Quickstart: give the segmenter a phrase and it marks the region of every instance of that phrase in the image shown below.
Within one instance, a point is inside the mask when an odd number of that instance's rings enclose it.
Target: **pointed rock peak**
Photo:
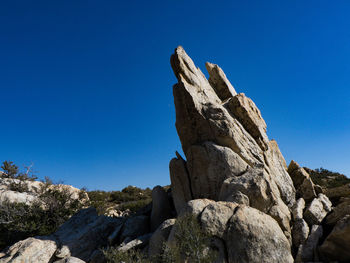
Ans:
[[[227,78],[225,74],[221,68],[218,65],[207,62],[205,65],[210,77],[209,78],[209,82],[211,85],[215,90],[220,99],[223,101],[236,95],[237,93],[232,85]]]
[[[189,57],[185,51],[182,46],[178,46],[175,50],[173,55],[171,56],[170,60],[171,66],[173,70],[175,75],[179,82],[183,82],[184,80],[189,83],[193,85],[200,85],[200,83],[198,79],[199,72],[191,58]]]

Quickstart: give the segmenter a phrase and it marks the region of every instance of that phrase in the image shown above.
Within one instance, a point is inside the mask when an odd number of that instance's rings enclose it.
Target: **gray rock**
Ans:
[[[121,240],[123,240],[128,237],[130,239],[134,239],[139,236],[141,236],[149,232],[149,217],[142,215],[138,216],[135,216],[128,219],[124,224],[124,225],[121,236]]]
[[[150,257],[160,254],[162,251],[164,243],[167,241],[173,226],[175,224],[176,220],[177,219],[169,219],[165,221],[164,221],[153,234],[149,242],[149,249],[148,253]]]
[[[322,254],[327,260],[332,261],[346,262],[350,262],[350,215],[347,215],[339,221],[337,223],[320,248]]]
[[[300,245],[304,244],[307,239],[309,235],[309,231],[310,231],[309,227],[305,221],[301,217],[300,219],[296,219],[296,220],[293,224],[292,233],[293,245],[294,247],[299,248]]]
[[[307,240],[304,244],[299,247],[298,255],[296,259],[296,262],[311,262],[318,261],[318,258],[317,247],[321,238],[323,234],[323,229],[321,225],[313,225],[309,236]]]
[[[152,206],[151,219],[150,217],[151,223],[151,232],[153,232],[158,228],[161,223],[168,219],[172,216],[172,212],[170,204],[168,197],[168,195],[165,191],[161,186],[157,186],[153,188],[152,193]]]
[[[125,244],[123,244],[116,250],[124,252],[129,250],[132,249],[136,249],[144,247],[147,245],[152,235],[153,234],[149,233],[148,234],[138,237],[137,238],[130,241]]]
[[[96,250],[92,253],[88,262],[91,263],[106,263],[107,261],[105,256],[103,252],[99,249]]]
[[[178,152],[176,152],[177,158],[173,158],[170,162],[169,167],[170,173],[171,187],[173,200],[175,208],[178,214],[186,204],[189,201],[193,199],[191,185],[189,175],[187,169],[185,160],[182,158]]]
[[[324,195],[323,194],[319,194],[318,198],[314,198],[313,200],[306,209],[304,213],[304,218],[306,222],[310,225],[316,225],[321,223],[322,221],[330,211],[331,209],[331,203],[328,198]]]

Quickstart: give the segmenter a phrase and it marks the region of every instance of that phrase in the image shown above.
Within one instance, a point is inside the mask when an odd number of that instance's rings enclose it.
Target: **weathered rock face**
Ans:
[[[208,62],[206,66],[209,73],[209,81],[195,65],[182,48],[178,46],[171,58],[171,66],[179,82],[173,86],[173,91],[176,110],[176,126],[187,161],[177,154],[177,158],[170,161],[170,171],[174,201],[178,214],[189,199],[206,198],[214,200],[228,201],[246,204],[272,216],[277,221],[289,239],[291,236],[290,221],[291,217],[290,208],[295,204],[295,189],[288,173],[285,161],[275,141],[269,141],[266,132],[266,124],[254,102],[242,93],[237,94],[221,68]]]

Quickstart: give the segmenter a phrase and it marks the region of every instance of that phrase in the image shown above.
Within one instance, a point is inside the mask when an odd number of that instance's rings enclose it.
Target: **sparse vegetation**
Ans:
[[[326,188],[332,188],[341,186],[350,183],[350,179],[345,176],[345,175],[322,168],[319,168],[314,170],[306,168],[305,168],[310,175],[312,180],[314,183]]]
[[[126,252],[118,251],[117,248],[110,247],[103,251],[108,263],[114,263],[124,262],[127,263],[131,262],[146,263],[152,262],[161,263],[178,263],[182,262],[205,263],[210,263],[214,262],[217,255],[216,251],[211,246],[211,237],[205,233],[202,229],[195,216],[191,215],[185,215],[177,220],[175,225],[176,229],[175,239],[173,243],[170,244],[164,243],[162,254],[149,258],[148,258],[138,250],[130,250]]]
[[[143,189],[133,186],[129,186],[120,191],[113,191],[109,192],[103,191],[87,191],[92,206],[96,208],[101,215],[109,208],[114,206],[118,208],[118,210],[122,211],[126,211],[128,208],[131,212],[135,212],[141,208],[147,205],[152,201],[151,196],[152,192],[150,188]]]
[[[37,200],[32,204],[1,202],[0,211],[0,249],[31,236],[42,235],[48,235],[56,231],[59,226],[67,220],[75,213],[82,208],[83,204],[77,199],[73,199],[70,192],[65,188],[52,187],[52,181],[47,176],[36,195]],[[5,178],[17,179],[11,181],[8,186],[9,190],[20,192],[29,192],[27,180],[34,180],[35,176],[34,177],[28,169],[26,173],[19,173],[18,167],[11,162],[5,161],[1,167],[5,172],[1,175]]]

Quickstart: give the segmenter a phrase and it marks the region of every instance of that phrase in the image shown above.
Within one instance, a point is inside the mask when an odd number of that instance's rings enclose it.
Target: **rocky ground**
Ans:
[[[180,46],[171,57],[171,65],[178,81],[173,87],[173,92],[176,111],[176,127],[185,156],[176,155],[169,163],[171,187],[168,191],[158,186],[152,190],[152,203],[131,216],[110,217],[98,214],[94,208],[83,209],[72,217],[51,235],[32,237],[18,242],[2,251],[0,255],[0,262],[104,262],[108,259],[100,248],[113,247],[118,252],[133,251],[138,250],[146,259],[164,253],[164,244],[168,247],[182,247],[186,237],[182,240],[177,238],[182,228],[178,222],[190,215],[198,222],[201,230],[210,241],[201,255],[197,255],[197,261],[191,258],[191,253],[182,253],[176,262],[327,262],[350,262],[350,185],[345,177],[340,182],[329,187],[325,181],[339,180],[331,176],[327,179],[317,177],[319,172],[301,167],[294,160],[287,166],[276,141],[267,139],[266,124],[254,102],[243,93],[237,93],[219,66],[209,63],[205,64],[210,77],[208,80]],[[13,198],[17,202],[24,201],[29,204],[36,198],[27,196]],[[215,250],[215,257],[208,261],[204,261],[205,256]],[[9,196],[14,194],[5,189],[0,195]]]

